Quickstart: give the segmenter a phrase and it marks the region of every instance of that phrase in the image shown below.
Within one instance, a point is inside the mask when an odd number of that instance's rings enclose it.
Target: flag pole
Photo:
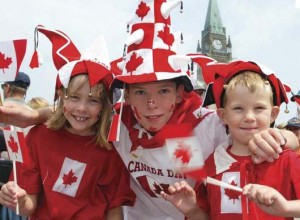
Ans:
[[[207,177],[206,179],[206,183],[210,184],[215,185],[226,188],[236,191],[241,192],[243,191],[243,189],[232,185],[218,180],[210,177]]]
[[[13,160],[13,170],[14,182],[16,193],[17,191],[17,180],[16,165],[16,160]],[[18,200],[17,198],[16,210],[16,214],[19,215],[19,205]]]

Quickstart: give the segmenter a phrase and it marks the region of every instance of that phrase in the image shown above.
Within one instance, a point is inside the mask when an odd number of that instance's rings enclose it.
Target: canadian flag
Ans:
[[[18,73],[19,69],[24,57],[26,51],[27,41],[26,39],[22,39],[18,40],[6,41],[0,42],[0,80],[3,81],[14,81],[14,80]]]
[[[207,177],[206,171],[204,165],[204,161],[199,142],[196,136],[192,136],[190,137],[178,138],[166,139],[166,144],[169,156],[174,165],[175,169],[181,171],[186,175],[194,179],[201,181]]]
[[[53,191],[59,192],[63,194],[68,195],[72,197],[75,197],[77,192],[86,167],[86,164],[78,161],[73,160],[69,158],[65,158],[59,175],[53,187]]]
[[[16,161],[23,163],[28,163],[29,161],[29,157],[28,148],[26,144],[25,137],[24,133],[22,131],[18,131],[11,126],[8,126],[3,129],[7,149],[8,153],[10,159]]]

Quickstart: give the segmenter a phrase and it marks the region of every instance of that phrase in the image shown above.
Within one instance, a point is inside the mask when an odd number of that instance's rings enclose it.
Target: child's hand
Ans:
[[[272,128],[268,128],[268,129],[262,131],[254,135],[252,139],[249,142],[249,146],[251,151],[253,155],[253,161],[256,163],[260,163],[264,161],[267,161],[272,162],[279,157],[279,153],[283,152],[282,151],[281,145],[284,145],[286,141],[285,140],[279,129]]]
[[[243,194],[249,199],[256,203],[258,207],[262,209],[265,212],[273,215],[282,216],[286,216],[287,210],[288,212],[288,202],[278,191],[271,187],[263,185],[255,184],[247,184],[243,189]]]
[[[26,196],[26,191],[17,186],[17,190],[14,182],[10,181],[6,184],[5,184],[1,187],[0,196],[0,203],[5,206],[12,209],[15,209],[18,199],[20,199]]]
[[[197,209],[198,209],[197,204],[196,196],[195,192],[191,186],[186,182],[184,181],[179,182],[175,182],[172,186],[171,184],[168,189],[170,194],[168,194],[163,191],[161,192],[161,196],[167,201],[171,202],[177,209],[181,211],[184,215],[188,216],[192,213]]]

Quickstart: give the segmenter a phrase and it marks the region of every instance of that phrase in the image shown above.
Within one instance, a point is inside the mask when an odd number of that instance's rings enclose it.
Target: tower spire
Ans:
[[[222,21],[219,10],[217,0],[210,0],[207,12],[206,20],[205,23],[204,32],[207,32],[215,34],[225,35],[224,27],[223,26]]]

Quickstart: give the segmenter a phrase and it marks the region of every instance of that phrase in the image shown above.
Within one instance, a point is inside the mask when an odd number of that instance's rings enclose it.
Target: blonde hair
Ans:
[[[45,99],[41,97],[35,97],[31,99],[27,102],[28,107],[29,106],[33,109],[37,109],[49,106],[50,105],[48,101]]]
[[[105,148],[111,149],[112,145],[108,142],[107,138],[111,122],[111,103],[108,95],[102,83],[98,83],[96,88],[91,90],[91,93],[96,93],[97,96],[99,96],[102,103],[102,110],[98,121],[94,127],[96,133],[95,138],[96,143]],[[65,126],[71,126],[67,120],[64,115],[63,111],[64,107],[64,100],[68,98],[68,94],[72,94],[82,87],[89,79],[87,74],[82,74],[74,76],[70,79],[69,85],[67,89],[63,88],[60,89],[64,97],[59,97],[57,108],[55,112],[52,116],[46,123],[47,127],[54,130],[58,130]]]
[[[223,94],[221,98],[222,103],[221,106],[225,106],[227,102],[227,95],[228,91],[233,90],[237,85],[241,85],[244,86],[249,89],[250,92],[254,93],[257,89],[262,88],[269,88],[270,94],[270,101],[272,106],[273,104],[273,93],[272,88],[268,80],[263,78],[261,74],[251,71],[244,71],[232,77],[229,82],[225,85],[224,86],[224,90]]]

